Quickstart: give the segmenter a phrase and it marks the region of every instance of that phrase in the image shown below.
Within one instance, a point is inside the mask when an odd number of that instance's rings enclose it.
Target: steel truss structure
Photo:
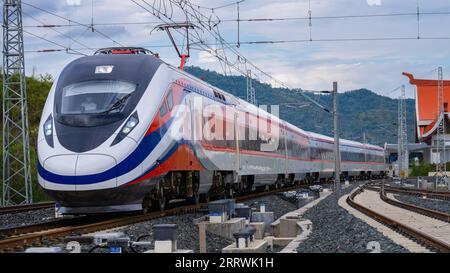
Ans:
[[[24,55],[22,20],[21,0],[4,0],[3,3],[3,110],[2,147],[2,180],[3,184],[2,205],[10,205],[28,203],[32,203],[31,171],[30,166],[30,152],[28,127],[27,104]]]

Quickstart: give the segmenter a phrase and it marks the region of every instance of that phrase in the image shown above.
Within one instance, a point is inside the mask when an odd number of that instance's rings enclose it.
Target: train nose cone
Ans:
[[[51,190],[77,191],[90,190],[94,190],[117,187],[116,170],[116,160],[112,156],[99,154],[73,154],[69,155],[58,155],[47,158],[44,162],[45,171],[54,174],[43,178],[49,180],[44,182],[45,188]]]
[[[76,168],[76,175],[79,181],[76,188],[78,190],[88,190],[109,188],[117,186],[116,175],[115,167],[117,163],[114,157],[108,155],[96,154],[80,154],[77,161]],[[95,181],[97,183],[90,183]]]
[[[55,155],[57,156],[52,156],[48,158],[44,161],[44,168],[48,171],[55,174],[72,177],[75,176],[76,165],[77,161],[77,155]],[[49,183],[45,182],[45,188],[53,190],[75,190],[75,184],[68,181],[51,181],[54,183]]]

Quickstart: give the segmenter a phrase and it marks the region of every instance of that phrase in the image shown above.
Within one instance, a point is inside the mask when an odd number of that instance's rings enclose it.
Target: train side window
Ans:
[[[172,91],[170,91],[167,97],[167,105],[169,109],[169,111],[171,111],[173,107],[173,98]]]
[[[160,116],[163,117],[168,111],[167,112],[167,107],[165,103],[163,101],[163,103],[160,110]]]

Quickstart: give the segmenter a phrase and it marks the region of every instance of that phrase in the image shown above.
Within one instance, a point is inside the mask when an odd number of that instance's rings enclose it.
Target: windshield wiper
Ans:
[[[114,110],[121,108],[129,97],[133,94],[131,93],[129,93],[115,102],[110,108],[103,112],[100,112],[103,114],[108,113]]]

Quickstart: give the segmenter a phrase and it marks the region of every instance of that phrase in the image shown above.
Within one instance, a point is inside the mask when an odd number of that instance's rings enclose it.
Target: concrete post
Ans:
[[[206,253],[206,228],[204,223],[200,223],[198,224],[199,232],[199,252],[202,253]]]

